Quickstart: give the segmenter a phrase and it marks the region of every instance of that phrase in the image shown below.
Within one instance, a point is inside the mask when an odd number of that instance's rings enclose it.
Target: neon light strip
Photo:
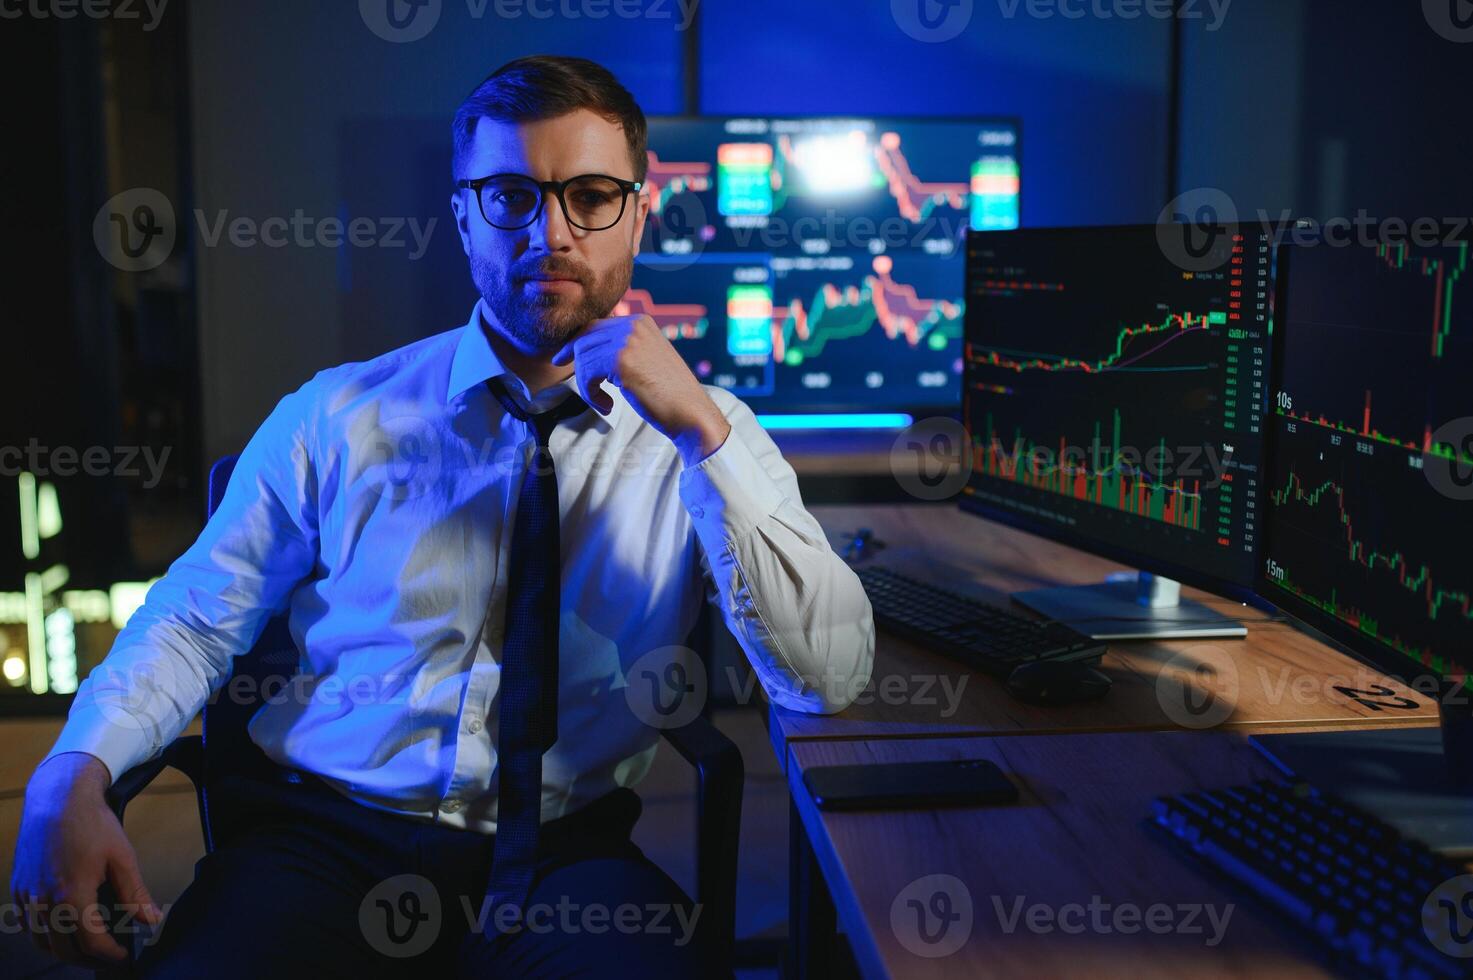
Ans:
[[[27,610],[27,628],[30,677],[30,688],[34,694],[46,694],[49,687],[49,680],[44,622],[43,594],[41,576],[36,573],[28,573],[25,577],[25,591]]]
[[[39,533],[36,482],[34,475],[28,472],[21,472],[19,476],[19,493],[22,549],[25,558],[33,559],[39,556]]]
[[[902,429],[913,423],[913,417],[905,413],[836,413],[832,414],[799,415],[795,414],[757,414],[757,420],[766,430],[810,429],[814,430],[837,429]]]

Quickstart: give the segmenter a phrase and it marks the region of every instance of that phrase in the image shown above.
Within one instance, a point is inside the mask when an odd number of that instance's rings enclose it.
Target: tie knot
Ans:
[[[487,381],[489,389],[508,414],[523,422],[528,423],[535,429],[538,446],[546,446],[553,428],[560,422],[580,414],[588,408],[587,403],[576,394],[571,393],[555,407],[544,412],[530,413],[517,404],[508,391],[500,377],[493,377]]]

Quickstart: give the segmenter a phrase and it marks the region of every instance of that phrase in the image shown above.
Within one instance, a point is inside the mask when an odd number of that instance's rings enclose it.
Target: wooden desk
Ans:
[[[834,716],[815,716],[770,709],[770,737],[791,785],[790,967],[794,976],[822,975],[837,915],[843,920],[862,970],[872,976],[1113,975],[1323,975],[1317,952],[1259,907],[1236,906],[1221,943],[1209,948],[1201,934],[1127,935],[1095,929],[1078,934],[1006,926],[994,903],[1041,905],[1045,914],[1100,899],[1145,910],[1157,903],[1226,906],[1233,896],[1146,829],[1152,798],[1201,786],[1226,786],[1274,774],[1270,765],[1245,744],[1245,733],[1436,726],[1435,702],[1259,610],[1188,588],[1183,593],[1248,624],[1247,639],[1139,641],[1111,645],[1100,667],[1116,682],[1107,697],[1093,704],[1046,708],[1017,702],[996,681],[884,632],[878,634],[873,679],[856,704]],[[862,526],[887,545],[869,560],[1005,607],[1013,591],[1059,584],[1091,584],[1125,568],[1103,559],[940,504],[812,507],[837,550]],[[912,760],[991,757],[1023,783],[1023,803],[1011,808],[906,811],[886,814],[818,814],[803,788],[802,773],[809,765]],[[969,940],[948,957],[928,958],[909,949],[890,913],[902,891],[928,874],[950,874],[964,881],[974,920]]]
[[[802,740],[985,736],[1004,734],[1223,728],[1251,732],[1433,726],[1438,722],[1435,702],[1255,608],[1187,588],[1183,593],[1248,623],[1247,639],[1138,641],[1114,644],[1100,667],[1116,684],[1098,703],[1061,707],[1036,707],[1012,699],[997,681],[882,631],[878,635],[873,679],[856,704],[834,716],[815,716],[771,708],[770,732],[779,760],[787,760],[789,743]],[[1104,559],[941,505],[905,504],[877,506],[819,506],[812,509],[837,546],[858,527],[869,527],[887,546],[870,560],[1006,607],[1011,591],[1048,585],[1094,583],[1123,568]]]
[[[841,920],[864,977],[1042,977],[1325,976],[1329,969],[1314,946],[1268,907],[1224,884],[1150,824],[1151,802],[1158,795],[1239,784],[1272,775],[1272,768],[1239,734],[1160,732],[1013,738],[911,739],[794,742],[788,776],[795,812],[812,844],[811,861],[833,887],[829,918]],[[1021,788],[1020,802],[1006,806],[866,813],[821,812],[814,807],[801,777],[809,767],[831,764],[925,761],[979,757],[996,761]],[[962,914],[944,930],[936,911]],[[929,945],[918,934],[923,908],[931,940]]]

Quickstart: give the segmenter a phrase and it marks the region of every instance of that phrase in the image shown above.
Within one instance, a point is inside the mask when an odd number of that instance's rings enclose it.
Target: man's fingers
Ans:
[[[41,902],[28,900],[18,901],[18,907],[22,909],[22,913],[25,917],[24,925],[31,937],[33,945],[39,950],[51,952],[50,934],[44,929],[45,917],[45,909]]]
[[[96,902],[84,906],[81,918],[81,927],[77,933],[77,947],[82,956],[92,960],[115,961],[126,959],[129,953],[108,931],[109,924],[117,913],[115,909],[104,909]]]
[[[80,963],[82,958],[76,947],[76,914],[69,904],[62,902],[51,904],[43,904],[38,909],[38,927],[43,930],[48,938],[52,954],[62,961],[68,963]]]
[[[591,328],[566,344],[553,355],[552,363],[560,366],[572,361],[575,366],[575,379],[579,392],[585,401],[603,416],[613,411],[614,401],[599,385],[605,379],[617,387],[620,383],[617,370],[617,354],[621,346],[606,333]]]
[[[576,336],[556,352],[550,360],[553,365],[561,366],[570,362],[576,357],[582,356],[585,349],[591,346],[605,344],[610,337],[605,325],[615,321],[614,319],[594,320]]]
[[[586,379],[580,377],[578,384],[579,389],[585,401],[602,415],[606,416],[613,410],[613,400],[600,386],[603,377],[590,377]]]
[[[31,928],[31,924],[34,920],[32,909],[33,904],[28,895],[12,884],[12,904],[16,911],[19,927],[24,931],[30,933],[33,944],[44,951],[49,948],[44,936]]]
[[[107,869],[108,876],[118,897],[118,901],[126,910],[136,912],[138,918],[151,925],[156,925],[162,918],[162,912],[153,900],[143,881],[134,852],[129,848],[109,855]]]
[[[591,338],[586,333],[570,341],[557,351],[550,360],[552,364],[558,366],[564,365],[583,355],[585,350],[592,345],[596,346],[603,343],[602,338],[595,337]]]
[[[611,345],[611,338],[605,333],[593,333],[585,332],[567,343],[557,352],[553,356],[551,363],[560,366],[589,356],[594,351],[599,350]]]
[[[33,944],[37,949],[47,952],[54,952],[51,933],[48,928],[51,906],[49,901],[25,892],[14,892],[13,896],[19,909],[24,917],[22,925],[29,934]]]
[[[600,382],[606,379],[617,385],[617,379],[611,376],[612,369],[602,351],[591,351],[580,355],[576,363],[575,377],[578,388],[585,401],[606,417],[613,408],[613,400],[600,386]]]
[[[36,925],[48,939],[50,952],[63,962],[87,966],[120,961],[127,958],[128,952],[112,938],[107,929],[112,910],[104,910],[94,901],[59,901],[42,907],[37,916]]]

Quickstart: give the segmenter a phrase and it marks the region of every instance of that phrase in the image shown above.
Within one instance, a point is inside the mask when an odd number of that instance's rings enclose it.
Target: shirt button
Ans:
[[[461,801],[453,799],[447,799],[441,803],[440,808],[442,812],[449,813],[454,813],[458,811],[462,805]]]
[[[690,515],[694,518],[699,519],[704,517],[704,509],[699,506],[693,506],[690,510]]]
[[[482,723],[478,720],[472,720],[467,727],[470,734],[478,734],[482,729]]]

